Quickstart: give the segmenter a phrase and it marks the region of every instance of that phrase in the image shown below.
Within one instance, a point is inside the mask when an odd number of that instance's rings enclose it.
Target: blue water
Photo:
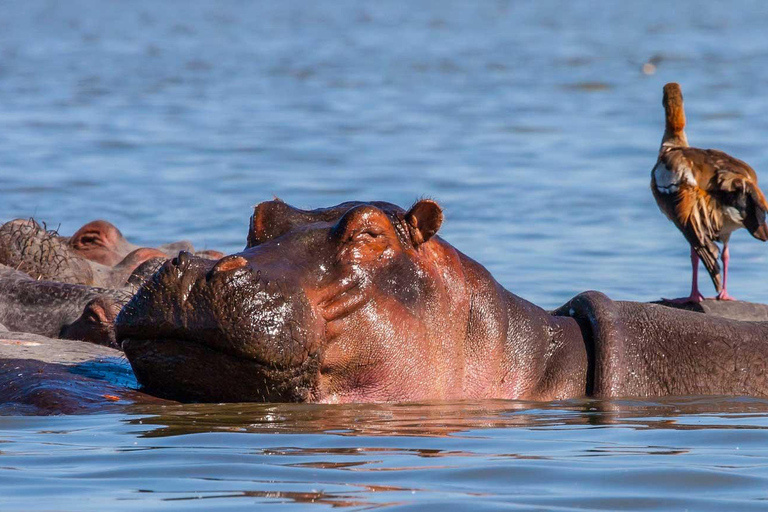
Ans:
[[[324,406],[302,405],[203,405],[147,409],[128,415],[41,417],[1,417],[0,486],[2,510],[212,510],[249,509],[258,504],[297,510],[343,507],[363,511],[385,506],[393,510],[764,510],[768,479],[768,401],[707,398],[632,402],[571,401],[556,404],[492,401],[477,403]]]
[[[672,79],[684,86],[691,144],[722,149],[753,164],[759,174],[767,167],[768,107],[768,8],[761,2],[386,2],[0,1],[0,220],[33,216],[68,235],[94,217],[112,220],[134,243],[153,244],[188,238],[198,247],[235,252],[244,245],[252,205],[276,195],[298,207],[322,207],[350,200],[386,200],[406,206],[423,195],[437,199],[446,208],[442,236],[485,265],[511,291],[548,308],[586,289],[599,289],[615,299],[648,300],[687,293],[689,281],[688,245],[655,206],[647,184],[662,132],[661,86]],[[352,407],[314,406],[183,407],[130,414],[42,418],[0,417],[0,510],[209,509],[278,502],[298,508],[348,505],[362,510],[380,505],[491,508],[617,509],[762,509],[766,496],[766,402],[682,399],[685,406],[635,403],[613,423],[583,404],[474,403]],[[741,231],[733,237],[729,290],[740,299],[767,302],[768,248]]]

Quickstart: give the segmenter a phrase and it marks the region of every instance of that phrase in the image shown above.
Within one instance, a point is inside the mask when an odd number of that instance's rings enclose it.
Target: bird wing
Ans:
[[[672,188],[668,194],[663,194],[658,190],[653,190],[658,201],[666,201],[669,216],[681,231],[706,268],[717,291],[720,292],[722,288],[722,275],[718,260],[720,251],[714,242],[718,237],[722,221],[711,194],[702,186],[702,175],[714,173],[714,167],[701,165],[696,154],[692,159],[689,150],[694,149],[681,147],[662,152],[657,165],[664,165],[673,176],[678,186]]]
[[[744,226],[754,237],[764,241],[768,240],[768,225],[766,225],[766,212],[768,212],[768,202],[758,185],[756,173],[748,164],[721,151],[715,150],[704,150],[714,169],[714,174],[709,185],[711,194],[718,198],[723,207],[729,207],[735,210]]]

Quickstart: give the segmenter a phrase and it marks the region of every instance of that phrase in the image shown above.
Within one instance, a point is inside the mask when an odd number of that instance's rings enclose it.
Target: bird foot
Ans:
[[[734,301],[738,300],[729,294],[725,291],[721,291],[715,298],[718,300],[725,301]]]
[[[706,299],[701,293],[695,292],[687,297],[672,299],[662,298],[663,301],[676,304],[699,303]]]

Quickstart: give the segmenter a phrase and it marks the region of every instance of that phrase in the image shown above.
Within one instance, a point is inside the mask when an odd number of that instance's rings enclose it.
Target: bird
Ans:
[[[656,163],[651,172],[651,189],[658,206],[682,233],[690,245],[690,255],[692,267],[692,282],[690,296],[669,301],[676,303],[700,302],[705,299],[698,289],[698,268],[700,259],[708,271],[717,292],[717,300],[736,300],[727,291],[728,268],[730,256],[729,243],[732,232],[745,227],[753,237],[764,242],[768,239],[768,227],[765,222],[768,203],[759,187],[756,173],[747,163],[718,150],[690,147],[685,132],[686,120],[681,86],[676,83],[667,83],[663,89],[663,104],[665,111],[665,129]],[[722,273],[718,260],[720,252],[715,242],[722,243]]]

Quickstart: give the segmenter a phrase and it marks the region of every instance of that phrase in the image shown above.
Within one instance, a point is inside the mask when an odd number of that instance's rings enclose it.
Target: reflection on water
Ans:
[[[768,486],[768,399],[699,398],[669,398],[651,402],[578,400],[547,404],[503,401],[380,405],[208,405],[139,407],[124,415],[0,418],[0,496],[9,509],[42,510],[50,508],[44,497],[56,496],[57,508],[78,510],[219,509],[244,507],[254,504],[313,505],[365,509],[387,506],[494,508],[513,505],[571,510],[632,508],[717,510],[762,508]]]
[[[761,415],[768,410],[768,400],[757,398],[691,398],[665,398],[658,402],[637,400],[605,401],[591,399],[569,400],[549,403],[501,400],[476,402],[437,402],[394,404],[345,404],[332,407],[318,404],[196,404],[157,406],[132,406],[130,412],[140,414],[142,418],[128,423],[159,426],[143,434],[149,437],[160,437],[209,432],[298,433],[332,433],[336,435],[367,436],[405,436],[430,437],[463,436],[465,432],[480,429],[513,427],[540,428],[620,425],[641,428],[692,429],[698,425],[719,428],[706,423],[706,414],[731,415],[742,422],[752,414]],[[697,417],[696,423],[688,423],[685,418],[692,415]],[[762,428],[759,422],[749,428]]]

